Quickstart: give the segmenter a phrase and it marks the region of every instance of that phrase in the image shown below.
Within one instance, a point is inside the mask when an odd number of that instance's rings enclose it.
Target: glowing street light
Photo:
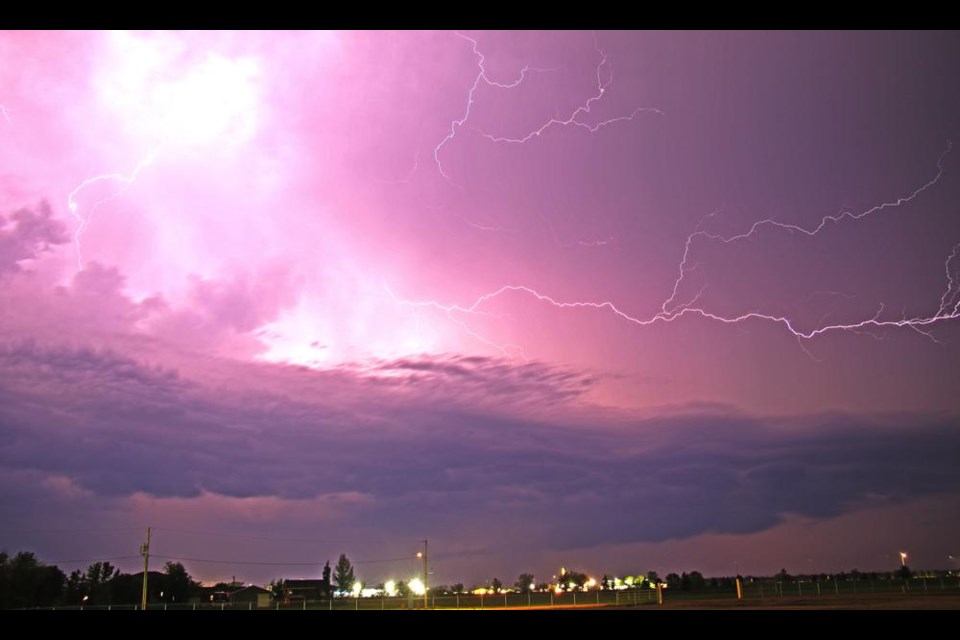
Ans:
[[[907,553],[903,552],[900,552],[899,554],[901,562],[901,567],[905,567],[905,561],[907,557]]]
[[[392,597],[397,595],[397,590],[395,581],[389,579],[384,586],[385,591],[388,596]]]
[[[409,583],[409,587],[412,593],[416,595],[425,595],[426,591],[424,583],[418,578],[413,578]]]

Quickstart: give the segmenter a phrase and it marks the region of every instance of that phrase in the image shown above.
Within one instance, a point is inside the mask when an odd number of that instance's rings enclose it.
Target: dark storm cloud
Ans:
[[[52,211],[48,203],[43,202],[34,209],[22,208],[10,214],[8,218],[0,214],[0,276],[5,272],[19,271],[21,261],[35,258],[52,246],[66,243],[70,239],[63,224],[52,217]]]
[[[198,496],[205,492],[235,497],[260,496],[303,498],[348,492],[368,497],[363,509],[401,529],[421,520],[441,529],[464,523],[517,522],[551,531],[552,546],[566,547],[607,542],[656,541],[711,532],[753,532],[772,527],[788,513],[822,517],[853,511],[867,499],[905,500],[924,495],[955,492],[960,485],[960,436],[951,418],[910,415],[858,418],[837,414],[779,420],[751,417],[720,407],[690,409],[613,425],[572,411],[567,419],[503,409],[496,397],[527,385],[524,397],[541,398],[540,410],[567,401],[582,382],[543,365],[526,365],[512,372],[510,366],[490,359],[408,360],[386,363],[367,372],[349,371],[318,376],[306,371],[267,365],[255,369],[264,382],[259,392],[210,387],[109,351],[49,346],[26,342],[0,348],[0,462],[4,468],[67,477],[81,488],[106,497],[142,492],[157,496]],[[285,396],[269,390],[270,376],[301,377],[307,393]],[[384,371],[414,370],[420,378],[378,378]],[[449,393],[460,385],[473,388],[464,394]],[[488,403],[479,402],[478,389],[486,389]],[[554,384],[560,389],[553,397],[543,392]]]

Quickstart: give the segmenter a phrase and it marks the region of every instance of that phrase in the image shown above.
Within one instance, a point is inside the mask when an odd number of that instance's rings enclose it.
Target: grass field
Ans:
[[[913,580],[908,583],[897,581],[886,581],[851,583],[805,583],[767,584],[751,583],[744,588],[744,598],[738,601],[735,590],[717,589],[698,592],[664,590],[664,604],[658,606],[655,592],[649,590],[627,591],[597,591],[560,595],[547,593],[492,595],[430,596],[430,608],[438,610],[541,610],[554,609],[701,610],[877,609],[960,610],[960,585],[955,581]],[[274,604],[260,610],[332,610],[337,611],[404,610],[424,608],[422,598],[396,598],[339,598],[332,601]],[[257,610],[256,605],[244,603],[204,604],[174,604],[153,603],[147,608],[155,610]],[[133,605],[112,605],[111,610],[135,609]],[[108,609],[103,605],[83,607],[89,610]],[[81,607],[62,607],[62,609],[77,609]]]

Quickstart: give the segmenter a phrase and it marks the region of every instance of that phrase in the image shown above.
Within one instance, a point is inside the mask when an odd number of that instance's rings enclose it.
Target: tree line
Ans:
[[[74,570],[68,575],[56,566],[41,563],[32,552],[20,552],[13,556],[0,551],[0,609],[65,606],[128,604],[140,603],[143,573],[123,574],[108,561],[93,562],[84,571]],[[662,580],[656,572],[621,578],[606,575],[597,583],[585,573],[564,568],[548,582],[537,582],[533,573],[522,573],[510,588],[496,576],[480,587],[488,593],[547,591],[571,592],[592,589],[650,589],[663,582],[668,588],[686,591],[733,588],[737,577],[706,578],[698,571],[669,574]],[[148,602],[185,603],[208,593],[233,590],[241,585],[221,583],[205,589],[189,575],[182,563],[167,561],[162,572],[150,572],[148,579]],[[856,570],[834,574],[791,575],[784,569],[771,578],[778,582],[907,579],[912,576],[911,570],[905,566],[894,572],[861,572]],[[324,570],[325,599],[335,585],[337,595],[347,595],[366,585],[359,579],[352,564],[345,554],[341,554],[331,577],[328,563]],[[469,592],[462,583],[432,587],[430,592],[442,594],[464,594]],[[392,586],[397,596],[405,597],[411,594],[410,585],[401,579]],[[278,579],[269,584],[275,598],[281,596],[285,580]],[[747,576],[746,580],[769,579]],[[382,583],[376,586],[382,591],[386,586]]]
[[[75,570],[68,575],[55,565],[41,563],[32,552],[20,552],[12,556],[5,552],[0,552],[0,609],[8,609],[40,607],[127,604],[139,603],[141,599],[143,573],[123,574],[108,561],[96,562],[88,566],[85,571]],[[163,572],[150,572],[148,579],[148,599],[153,602],[186,602],[200,588],[180,562],[166,562]]]

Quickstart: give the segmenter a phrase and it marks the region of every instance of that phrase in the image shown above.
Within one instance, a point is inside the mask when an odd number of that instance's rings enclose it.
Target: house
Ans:
[[[273,596],[271,592],[266,589],[254,585],[250,585],[233,591],[229,593],[229,601],[232,606],[242,605],[250,607],[261,608],[268,608],[272,606],[273,602]]]

